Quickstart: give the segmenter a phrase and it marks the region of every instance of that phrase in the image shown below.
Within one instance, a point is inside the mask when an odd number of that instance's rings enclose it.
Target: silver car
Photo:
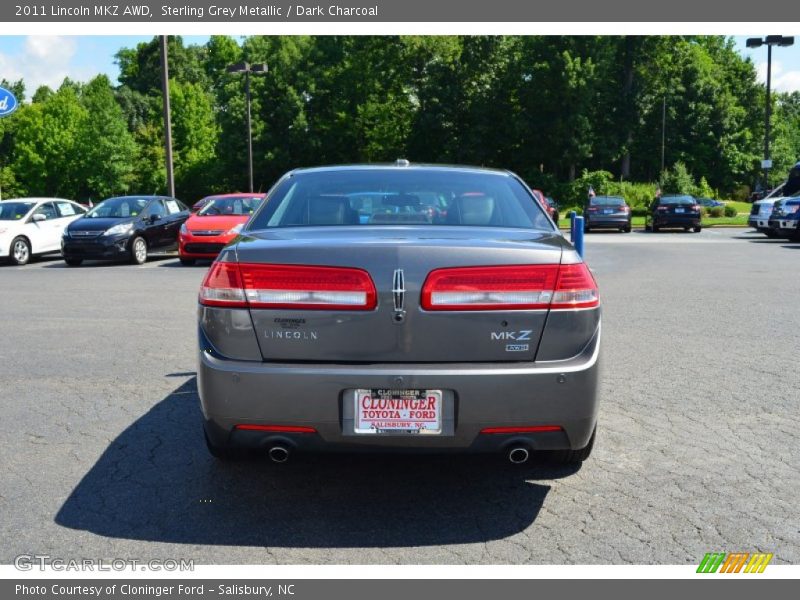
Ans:
[[[758,200],[753,202],[748,220],[748,225],[771,238],[777,237],[777,231],[770,226],[769,222],[775,201],[775,198],[769,198]]]
[[[601,313],[597,285],[585,263],[554,226],[523,181],[510,172],[464,167],[416,166],[400,160],[394,165],[345,166],[294,170],[280,179],[238,237],[223,250],[205,277],[199,295],[199,387],[208,448],[215,457],[232,458],[256,449],[283,463],[293,451],[446,451],[501,453],[514,463],[525,462],[534,450],[562,462],[581,462],[590,455],[596,430]]]

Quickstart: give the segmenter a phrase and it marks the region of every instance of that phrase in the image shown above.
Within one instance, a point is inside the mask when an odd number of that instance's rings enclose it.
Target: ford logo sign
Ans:
[[[18,107],[18,103],[16,98],[10,90],[0,87],[0,117],[4,117],[14,112]]]

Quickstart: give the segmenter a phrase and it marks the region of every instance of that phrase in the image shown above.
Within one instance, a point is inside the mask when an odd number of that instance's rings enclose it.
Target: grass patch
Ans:
[[[732,206],[736,209],[738,213],[742,213],[749,214],[753,205],[747,202],[730,201],[726,201],[726,205]]]

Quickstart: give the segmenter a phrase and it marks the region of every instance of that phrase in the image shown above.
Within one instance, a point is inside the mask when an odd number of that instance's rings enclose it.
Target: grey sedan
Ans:
[[[598,289],[589,269],[548,218],[526,184],[511,172],[462,167],[418,166],[401,161],[393,165],[346,166],[294,170],[279,180],[237,239],[225,248],[210,268],[200,288],[198,379],[207,445],[214,457],[229,459],[257,450],[282,463],[295,451],[403,451],[503,453],[511,462],[522,463],[535,451],[562,462],[581,462],[589,456],[595,438],[601,317]]]

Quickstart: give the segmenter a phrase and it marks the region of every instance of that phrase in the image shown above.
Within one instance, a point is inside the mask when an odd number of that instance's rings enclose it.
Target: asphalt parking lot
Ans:
[[[0,560],[8,564],[19,554],[43,554],[63,558],[195,559],[196,563],[616,563],[697,564],[707,551],[774,552],[773,564],[800,563],[798,362],[800,245],[739,229],[714,229],[698,233],[593,233],[586,236],[587,260],[596,273],[604,304],[603,377],[598,438],[593,456],[577,471],[537,465],[513,468],[499,459],[436,457],[300,457],[283,466],[258,461],[222,466],[205,452],[194,374],[196,292],[206,268],[182,268],[175,258],[152,260],[142,266],[96,264],[73,270],[58,259],[39,260],[23,268],[0,266]]]

